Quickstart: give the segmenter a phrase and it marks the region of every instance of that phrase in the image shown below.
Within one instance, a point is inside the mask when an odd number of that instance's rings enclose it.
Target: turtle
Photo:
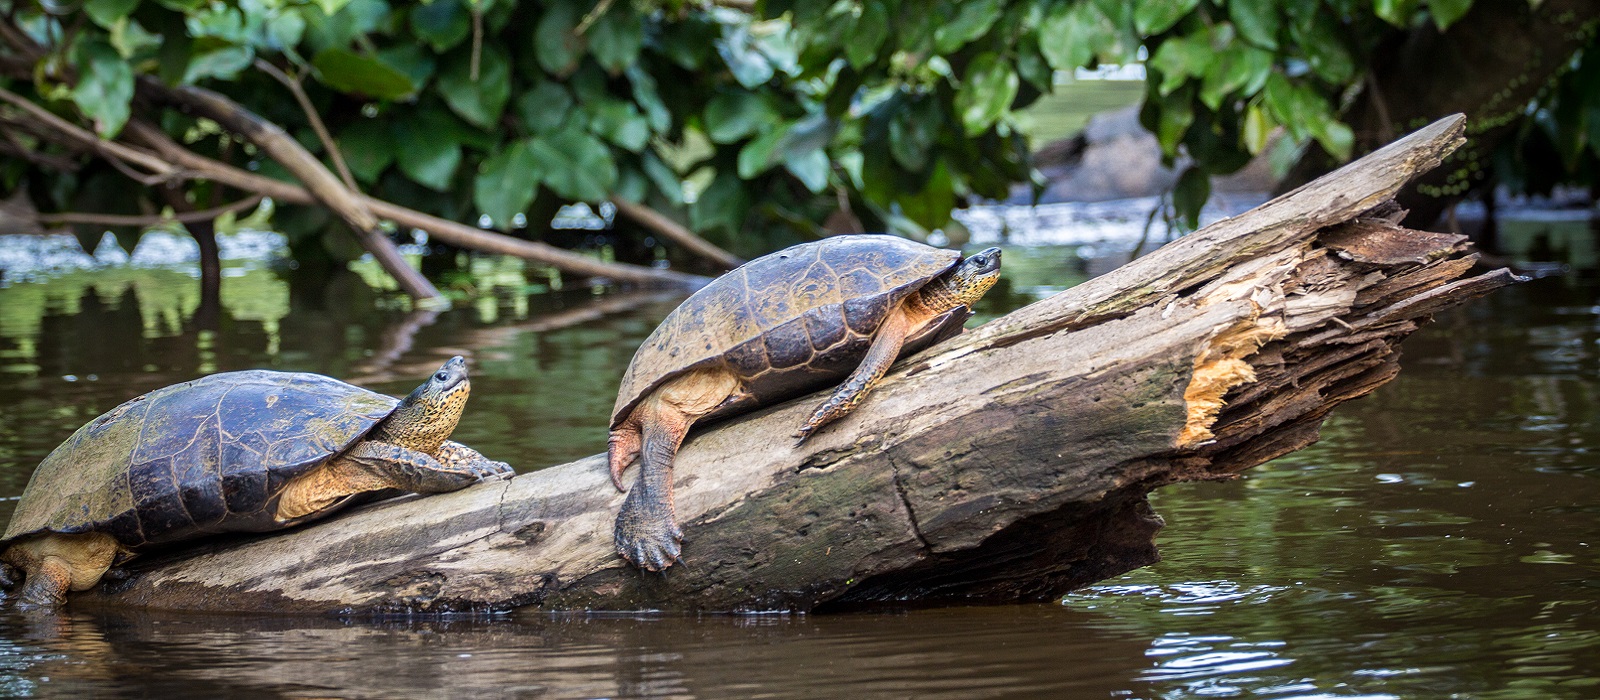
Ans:
[[[656,572],[672,565],[681,553],[682,532],[675,519],[671,473],[676,451],[692,425],[788,399],[835,383],[839,386],[795,433],[801,442],[823,426],[850,413],[902,353],[914,352],[961,331],[975,303],[999,277],[1001,249],[989,248],[964,259],[958,251],[937,248],[895,236],[858,234],[833,237],[792,247],[755,259],[702,287],[668,315],[638,349],[622,379],[610,423],[608,458],[612,484],[624,491],[622,473],[636,461],[642,465],[615,521],[614,545],[621,556],[640,568]]]
[[[0,542],[4,588],[15,588],[19,569],[23,579],[18,603],[26,607],[54,607],[65,602],[66,592],[91,589],[112,566],[151,548],[221,532],[267,532],[314,520],[391,489],[427,493],[454,491],[485,479],[509,477],[512,467],[450,440],[470,392],[466,362],[459,356],[450,359],[402,401],[318,374],[257,370],[220,373],[159,389],[127,401],[81,427],[44,459],[32,476]]]

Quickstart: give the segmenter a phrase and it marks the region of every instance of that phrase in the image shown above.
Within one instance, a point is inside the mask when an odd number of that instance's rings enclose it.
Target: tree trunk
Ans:
[[[1430,21],[1400,33],[1379,47],[1367,65],[1371,75],[1343,117],[1355,133],[1354,153],[1368,153],[1409,130],[1418,128],[1445,114],[1466,113],[1468,143],[1444,162],[1446,166],[1419,178],[1397,196],[1397,201],[1410,212],[1404,223],[1414,227],[1431,227],[1443,212],[1474,189],[1484,185],[1493,168],[1491,159],[1498,145],[1521,128],[1527,105],[1567,69],[1574,54],[1591,42],[1600,14],[1600,4],[1587,0],[1550,0],[1540,3],[1479,1],[1444,33]],[[1315,144],[1284,180],[1283,189],[1294,188],[1332,169],[1334,162]]]
[[[676,460],[676,505],[686,533],[684,560],[663,574],[645,574],[620,561],[611,546],[612,522],[623,497],[610,486],[602,455],[449,494],[385,502],[288,534],[222,541],[140,561],[127,579],[81,595],[73,605],[112,604],[184,609],[329,613],[418,613],[534,607],[550,610],[822,610],[877,601],[980,602],[1046,599],[1157,560],[1152,538],[1162,524],[1145,499],[1151,489],[1178,481],[1222,478],[1311,443],[1332,406],[1371,391],[1398,372],[1396,344],[1433,313],[1516,280],[1504,270],[1461,280],[1474,261],[1460,236],[1411,232],[1395,225],[1394,193],[1462,143],[1463,117],[1440,121],[1319,181],[1240,216],[1214,224],[1114,271],[902,361],[856,412],[797,448],[787,439],[819,400],[810,396],[696,432]]]

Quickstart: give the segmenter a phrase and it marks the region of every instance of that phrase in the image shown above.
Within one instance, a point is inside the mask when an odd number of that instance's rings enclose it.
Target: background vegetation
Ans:
[[[547,223],[563,203],[641,204],[746,257],[829,231],[888,230],[915,237],[949,224],[952,209],[1035,179],[1018,116],[1074,69],[1142,61],[1148,70],[1141,120],[1185,168],[1171,198],[1189,225],[1209,194],[1209,176],[1232,172],[1270,146],[1304,153],[1301,177],[1308,177],[1432,118],[1467,108],[1484,143],[1427,196],[1451,202],[1500,169],[1506,181],[1531,189],[1592,180],[1600,133],[1600,67],[1583,59],[1599,10],[1577,1],[1474,3],[1470,0],[1155,0],[877,0],[832,3],[651,0],[87,0],[76,2],[0,1],[0,151],[0,186],[25,193],[45,222],[73,222],[90,241],[119,219],[74,218],[61,212],[136,215],[250,203],[248,188],[180,168],[154,173],[93,144],[63,136],[49,115],[134,147],[158,150],[129,124],[147,123],[192,153],[281,181],[303,180],[259,133],[246,133],[172,88],[204,87],[283,130],[355,191],[438,217],[568,246],[585,241],[552,235]],[[279,203],[273,220],[301,261],[353,259],[363,251],[321,200]],[[637,236],[609,237],[612,254],[643,263],[658,255]],[[1489,57],[1446,72],[1429,52],[1460,52],[1459,46],[1483,47]],[[110,226],[130,248],[142,226]]]

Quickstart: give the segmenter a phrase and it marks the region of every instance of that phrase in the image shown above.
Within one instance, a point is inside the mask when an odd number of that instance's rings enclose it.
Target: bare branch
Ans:
[[[226,128],[238,132],[299,179],[313,196],[341,217],[356,232],[358,240],[407,294],[419,300],[440,298],[440,294],[430,281],[407,263],[394,244],[380,230],[380,222],[357,193],[347,189],[321,162],[277,125],[257,115],[220,93],[194,87],[170,88],[146,75],[138,80],[137,91],[155,99],[187,109],[216,121]]]
[[[744,260],[711,243],[670,218],[645,205],[629,201],[618,197],[610,200],[620,213],[694,253],[719,265],[726,269],[732,269],[743,264]]]
[[[479,229],[364,195],[358,197],[376,214],[404,226],[423,230],[438,240],[466,248],[517,257],[549,265],[574,274],[642,284],[688,285],[703,282],[703,278],[677,272],[621,263],[608,263],[539,242],[529,241]],[[259,192],[281,202],[306,205],[319,203],[304,187],[258,175],[196,154],[175,143],[157,128],[136,119],[130,122],[125,132],[162,156],[209,179],[243,190]]]
[[[64,212],[48,214],[41,214],[37,217],[41,222],[53,225],[78,224],[113,226],[154,226],[169,222],[186,223],[193,223],[213,220],[226,213],[234,213],[255,207],[263,201],[265,195],[255,194],[238,201],[218,207],[187,212],[180,212],[170,216],[164,214],[152,215],[119,215],[77,212]]]

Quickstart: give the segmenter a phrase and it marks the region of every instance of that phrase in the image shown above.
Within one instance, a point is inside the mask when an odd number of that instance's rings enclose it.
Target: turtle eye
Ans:
[[[441,370],[434,375],[434,378],[438,381],[442,382],[448,380],[448,374],[444,371]]]

